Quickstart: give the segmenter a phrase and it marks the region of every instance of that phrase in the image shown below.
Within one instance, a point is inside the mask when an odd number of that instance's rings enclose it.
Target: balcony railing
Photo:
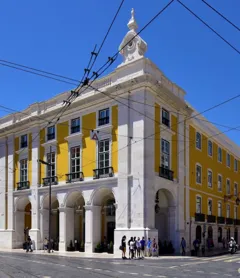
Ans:
[[[70,173],[66,174],[66,183],[70,183],[79,181],[83,181],[84,180],[84,176],[82,172],[77,172],[73,173]]]
[[[163,117],[162,119],[162,123],[167,126],[169,127],[169,123],[170,123],[169,119]]]
[[[55,138],[55,133],[51,133],[47,134],[47,141],[54,140]]]
[[[99,118],[98,121],[98,125],[100,126],[104,125],[109,124],[109,117],[105,117],[103,118]]]
[[[219,217],[221,216],[217,217],[217,223],[220,224],[225,224],[225,217]]]
[[[30,182],[28,181],[21,181],[23,182],[18,182],[17,185],[17,190],[23,190],[31,188],[30,187]]]
[[[240,219],[234,219],[234,225],[240,225]]]
[[[49,186],[50,184],[51,181],[51,185],[57,185],[58,183],[58,177],[56,176],[52,176],[54,177],[49,177],[43,178],[43,186]]]
[[[198,222],[205,222],[205,214],[199,213],[195,213],[195,221]]]
[[[226,224],[229,225],[233,225],[234,221],[234,219],[230,218],[226,218]]]
[[[106,168],[94,169],[93,172],[93,179],[97,179],[101,178],[112,177],[114,176],[114,172],[113,167],[104,167]]]
[[[212,215],[207,215],[207,222],[210,223],[215,223],[216,221],[216,216]]]
[[[173,181],[174,172],[168,169],[163,167],[159,167],[159,176],[169,180]]]

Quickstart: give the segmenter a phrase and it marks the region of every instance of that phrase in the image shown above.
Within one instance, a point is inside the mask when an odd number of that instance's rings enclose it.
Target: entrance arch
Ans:
[[[31,204],[28,197],[26,195],[25,197],[21,197],[16,199],[15,206],[15,223],[16,243],[16,248],[22,248],[23,244],[26,240],[29,234],[29,230],[31,229]]]
[[[66,227],[67,231],[73,238],[71,239],[73,244],[75,244],[75,248],[77,248],[77,250],[84,251],[85,239],[85,208],[84,210],[85,203],[84,199],[82,195],[79,191],[75,191],[70,193],[67,197],[66,202],[66,208],[75,210],[74,211],[74,220],[71,224],[73,225]]]
[[[162,242],[167,241],[171,241],[175,246],[175,236],[176,230],[175,225],[176,211],[176,207],[172,193],[168,190],[164,189],[159,189],[161,190],[158,190],[155,196],[155,227],[158,231],[158,239]]]
[[[209,226],[208,229],[208,238],[211,239],[213,238],[213,231],[212,226]]]

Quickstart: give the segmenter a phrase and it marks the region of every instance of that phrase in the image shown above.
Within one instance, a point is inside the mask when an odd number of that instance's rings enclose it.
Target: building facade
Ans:
[[[85,252],[93,252],[101,241],[113,242],[114,253],[120,253],[119,247],[122,236],[142,236],[170,241],[178,253],[181,238],[185,236],[189,247],[196,237],[203,242],[207,238],[213,238],[215,245],[220,244],[223,237],[238,236],[237,230],[239,224],[237,203],[239,178],[238,162],[240,157],[240,149],[202,116],[193,117],[197,113],[185,100],[185,92],[165,76],[154,63],[144,56],[148,46],[140,36],[136,36],[137,25],[133,13],[128,25],[129,29],[120,46],[123,62],[110,74],[94,82],[93,87],[86,90],[75,100],[57,122],[55,117],[62,107],[62,103],[69,96],[68,91],[47,101],[33,104],[24,111],[0,118],[0,246],[6,248],[21,248],[27,233],[31,236],[36,249],[42,249],[44,237],[48,237],[49,227],[49,186],[51,182],[51,237],[62,251],[68,250],[70,243],[76,241],[85,247]],[[46,161],[48,165],[39,162]],[[206,236],[202,238],[205,230]]]

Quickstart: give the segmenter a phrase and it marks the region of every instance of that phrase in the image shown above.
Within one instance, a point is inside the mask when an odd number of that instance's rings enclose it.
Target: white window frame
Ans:
[[[22,150],[29,147],[29,134],[27,133],[23,133],[25,134],[21,134],[19,137],[19,150]],[[23,148],[21,148],[21,140],[22,136],[24,136],[27,135],[27,146]]]
[[[169,163],[168,169],[170,170],[172,169],[171,165],[172,167],[171,162],[171,143],[170,141],[165,139],[166,138],[161,138],[160,151],[160,165],[162,168],[162,154],[163,156],[162,147],[162,142],[164,141],[168,142],[169,146],[169,159],[168,163]]]
[[[28,159],[25,157],[20,160],[19,161],[19,182],[27,182],[28,180],[28,174],[29,176],[28,169],[29,171],[28,166]],[[22,178],[21,173],[21,162],[23,161],[26,160],[26,169],[25,167],[26,173],[26,180],[21,180],[21,176]]]
[[[161,124],[163,124],[165,126],[170,128],[171,126],[170,118],[171,116],[169,111],[163,107],[161,110]],[[169,121],[169,125],[165,125],[163,122],[163,113],[164,111],[168,113],[169,120],[168,118]]]
[[[238,172],[238,161],[235,157],[234,160],[234,172]]]
[[[226,204],[226,218],[230,218],[231,214],[230,208],[230,204]]]
[[[238,196],[238,183],[237,182],[234,182],[234,195],[236,197]],[[237,189],[236,192],[235,192],[235,187]],[[236,193],[236,194],[235,193]]]
[[[229,178],[227,178],[226,181],[226,194],[229,195],[231,194],[231,182]],[[229,182],[229,194],[228,191],[228,180]]]
[[[217,214],[218,212],[218,217],[222,217],[222,202],[220,201],[218,201],[218,205],[217,210],[218,208]],[[220,212],[219,214],[219,210],[221,210]],[[219,206],[220,204],[220,208]]]
[[[164,129],[165,127],[170,129],[171,127],[171,117],[172,113],[168,110],[170,109],[171,111],[170,107],[169,109],[164,107],[165,106],[160,105],[161,109],[160,107],[160,122],[162,126],[162,115],[163,111],[161,110],[164,110],[168,112],[169,114],[169,127],[168,127],[164,125]]]
[[[49,142],[57,140],[57,124],[53,125],[55,124],[53,124],[48,126],[45,128],[45,142]],[[48,140],[48,135],[47,137],[48,133],[48,128],[54,126],[55,128],[55,138],[54,139]],[[59,124],[61,124],[60,122]]]
[[[196,213],[202,213],[202,196],[198,195],[196,195]],[[200,199],[200,212],[198,212],[198,204],[197,200]]]
[[[96,159],[97,157],[96,162],[96,169],[99,169],[99,151],[98,153],[99,146],[99,142],[103,140],[107,140],[108,138],[109,142],[109,167],[113,167],[112,164],[112,137],[106,134],[107,135],[101,136],[101,138],[97,141],[96,142]]]
[[[57,154],[55,149],[52,149],[52,153],[56,154],[55,155],[55,166],[54,173],[55,171],[55,176],[57,176],[57,166],[56,168],[57,164],[56,166],[57,162]],[[46,165],[45,168],[45,178],[50,178],[48,175],[48,165]],[[50,151],[48,151],[47,153],[46,151],[45,157],[45,161],[48,161],[48,157],[47,159],[48,154],[50,154]]]
[[[103,128],[107,126],[112,125],[112,106],[110,104],[106,104],[106,105],[100,107],[96,112],[96,127],[99,128]],[[105,109],[109,109],[109,123],[104,125],[99,125],[99,112],[102,110],[107,110]]]
[[[213,173],[211,169],[208,169],[207,172],[207,178],[208,188],[214,189],[213,188]],[[211,184],[209,182],[209,173],[211,173]],[[208,185],[210,184],[210,186]]]
[[[196,175],[195,173],[195,178],[196,184],[202,185],[202,167],[198,162],[195,166],[195,171]],[[200,176],[201,180],[200,184],[197,180],[197,167],[200,167],[201,169]]]
[[[208,156],[212,158],[213,156],[213,142],[210,140],[208,140],[208,147],[207,145],[208,149]],[[209,152],[209,143],[211,143],[211,155]]]
[[[79,146],[80,148],[80,172],[82,172],[82,151],[83,153],[82,144],[82,140],[78,140],[70,142],[69,141],[68,148],[68,173],[71,173],[71,148],[74,147],[75,147]]]
[[[218,162],[221,163],[222,163],[222,148],[218,146],[218,153],[217,154],[218,158]],[[221,160],[219,160],[219,150],[221,150]]]
[[[202,134],[200,132],[196,131],[195,140],[195,146],[197,150],[202,150]],[[200,137],[200,149],[197,145],[197,137],[199,133]]]
[[[82,117],[80,115],[76,115],[72,117],[71,116],[71,120],[70,118],[68,122],[69,128],[69,136],[82,133]],[[76,118],[79,118],[80,124],[80,130],[78,132],[72,133],[71,134],[72,120],[78,119]]]
[[[208,212],[208,215],[212,215],[212,210],[213,210],[213,200],[211,198],[208,198],[208,203],[207,203],[207,212]],[[211,213],[209,209],[209,202],[211,202]],[[210,212],[210,213],[209,212]]]
[[[227,151],[226,156],[226,165],[229,169],[231,166],[231,156]],[[228,159],[229,157],[229,160]],[[228,163],[229,162],[229,165]]]
[[[221,174],[218,174],[217,187],[218,185],[218,192],[222,192],[223,178]],[[221,177],[221,190],[219,190],[219,177]]]

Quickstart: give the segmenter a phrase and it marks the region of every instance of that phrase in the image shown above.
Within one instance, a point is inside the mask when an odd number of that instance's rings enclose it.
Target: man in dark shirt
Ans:
[[[141,252],[142,258],[144,258],[145,252],[145,240],[143,236],[141,242],[140,240],[141,248]]]

